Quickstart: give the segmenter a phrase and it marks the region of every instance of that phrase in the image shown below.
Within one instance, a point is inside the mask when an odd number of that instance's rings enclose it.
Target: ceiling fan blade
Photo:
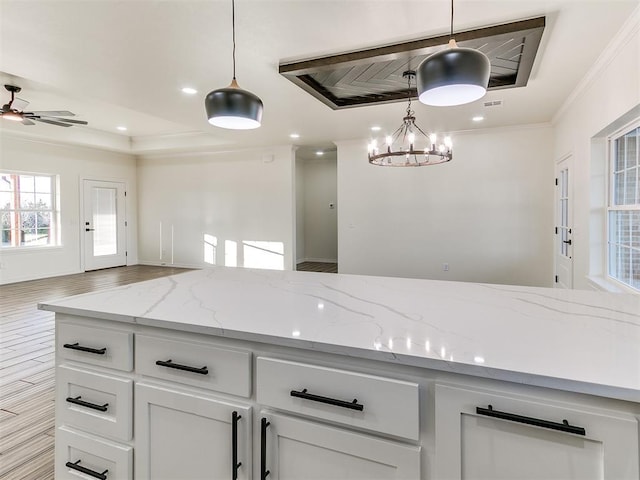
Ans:
[[[45,118],[51,120],[56,120],[61,122],[74,124],[83,125],[87,125],[88,123],[87,121],[79,120],[66,119],[60,118],[52,117],[41,115],[40,118]],[[31,118],[35,118],[33,117],[28,117]]]
[[[24,112],[30,114],[28,115],[50,116],[75,116],[75,114],[69,111],[35,111],[31,112]]]
[[[33,120],[54,125],[66,127],[70,127],[73,125],[69,124],[60,122],[52,120],[45,119],[37,117],[30,117],[31,120]]]
[[[25,118],[22,120],[22,124],[25,125],[35,125],[35,122],[34,122],[27,118]]]

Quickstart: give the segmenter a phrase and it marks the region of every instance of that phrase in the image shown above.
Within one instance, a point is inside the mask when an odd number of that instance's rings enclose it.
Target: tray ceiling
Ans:
[[[446,45],[449,40],[449,34],[396,44],[288,63],[281,63],[278,69],[280,73],[334,110],[365,105],[402,101],[407,99],[407,81],[402,74],[407,70],[415,70],[422,61]],[[457,33],[454,36],[459,46],[478,49],[489,57],[491,64],[491,74],[489,82],[489,90],[520,87],[526,86],[540,42],[545,25],[545,16]],[[412,87],[412,96],[417,97],[416,88]]]

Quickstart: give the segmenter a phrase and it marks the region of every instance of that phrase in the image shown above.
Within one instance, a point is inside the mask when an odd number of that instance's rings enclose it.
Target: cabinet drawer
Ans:
[[[497,391],[489,391],[444,385],[435,385],[436,479],[467,479],[472,471],[475,478],[520,478],[525,471],[528,478],[621,479],[639,479],[638,423],[634,417],[623,413]]]
[[[56,336],[56,347],[59,358],[92,364],[124,371],[131,371],[133,367],[133,337],[133,333],[97,327],[64,323],[58,322]]]
[[[136,371],[142,374],[174,382],[181,383],[245,397],[249,397],[251,392],[250,369],[251,356],[250,352],[225,348],[209,344],[175,340],[143,335],[136,335]]]
[[[104,440],[86,434],[62,427],[56,430],[55,451],[55,480],[78,480],[78,478],[105,478],[109,480],[129,480],[133,478],[132,471],[133,448]]]
[[[93,433],[127,441],[132,438],[132,403],[133,381],[104,374],[89,372],[66,366],[61,366],[57,368],[56,379],[56,404],[59,423],[67,424]]]
[[[320,418],[352,426],[414,440],[419,440],[419,393],[418,384],[358,373],[281,360],[259,357],[257,361],[257,401],[261,404],[297,413],[306,416]]]

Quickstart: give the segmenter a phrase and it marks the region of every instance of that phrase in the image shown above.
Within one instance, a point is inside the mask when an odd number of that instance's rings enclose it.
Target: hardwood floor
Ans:
[[[37,310],[37,302],[104,289],[183,272],[188,269],[137,265],[5,285],[0,285],[0,478],[4,480],[24,479],[43,480],[54,478],[53,454],[54,450],[54,313]]]
[[[296,270],[299,271],[323,272],[328,273],[338,273],[338,263],[313,262],[302,262],[296,265]]]

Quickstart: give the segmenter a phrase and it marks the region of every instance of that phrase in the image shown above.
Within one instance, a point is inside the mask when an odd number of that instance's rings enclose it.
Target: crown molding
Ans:
[[[582,79],[553,116],[551,122],[554,126],[577,99],[591,84],[595,79],[615,58],[623,47],[630,42],[640,29],[640,4],[632,13],[617,33],[612,39]]]

